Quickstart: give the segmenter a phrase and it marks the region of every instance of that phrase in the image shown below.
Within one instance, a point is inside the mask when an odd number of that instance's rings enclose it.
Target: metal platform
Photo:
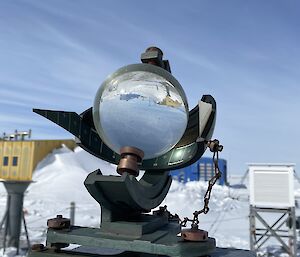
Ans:
[[[175,257],[198,257],[200,252],[201,255],[207,255],[211,253],[215,250],[215,241],[212,237],[203,242],[191,242],[185,241],[180,237],[177,236],[177,225],[172,223],[152,233],[145,234],[138,237],[133,238],[130,236],[105,233],[98,228],[91,228],[74,226],[69,229],[56,230],[52,229],[48,229],[47,236],[47,247],[55,246],[55,244],[76,244],[81,246],[94,248],[93,252],[99,248],[108,248],[115,249],[120,251],[144,253],[155,255],[165,255]]]
[[[87,248],[80,247],[70,251],[64,251],[56,252],[52,249],[47,249],[40,252],[36,252],[32,251],[29,255],[29,257],[69,257],[72,255],[79,257],[88,257],[92,256],[97,257],[166,257],[166,255],[159,255],[143,253],[133,252],[117,252],[114,250],[97,248],[99,249]],[[246,250],[226,248],[216,248],[214,252],[209,255],[211,257],[256,257],[256,254],[254,252]]]

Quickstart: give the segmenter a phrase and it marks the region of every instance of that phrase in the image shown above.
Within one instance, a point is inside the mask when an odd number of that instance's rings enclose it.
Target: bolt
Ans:
[[[48,228],[57,229],[66,229],[70,228],[70,219],[65,218],[64,219],[62,215],[57,215],[56,218],[50,219],[47,221],[47,224]]]
[[[31,246],[31,250],[34,251],[39,252],[45,250],[45,246],[42,244],[34,244]]]
[[[152,47],[148,47],[145,52],[147,53],[148,52],[152,51],[156,51],[160,53],[162,57],[163,55],[163,53],[161,49],[155,46],[150,46]]]

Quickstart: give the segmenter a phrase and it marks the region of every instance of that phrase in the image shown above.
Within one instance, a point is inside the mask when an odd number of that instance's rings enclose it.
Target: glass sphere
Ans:
[[[150,159],[161,155],[167,152],[176,145],[183,135],[187,126],[188,118],[188,106],[184,92],[178,81],[168,72],[161,68],[148,64],[133,64],[120,69],[110,76],[101,86],[98,91],[94,102],[93,113],[94,124],[99,135],[106,145],[116,152],[119,153],[121,147],[128,146],[136,147],[144,152],[144,159]]]

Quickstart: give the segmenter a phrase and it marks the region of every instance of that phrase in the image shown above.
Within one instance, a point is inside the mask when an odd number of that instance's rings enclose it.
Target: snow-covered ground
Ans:
[[[47,219],[55,217],[58,213],[69,218],[70,206],[70,202],[76,202],[76,211],[75,224],[81,226],[99,227],[100,223],[100,208],[96,201],[89,194],[83,184],[87,174],[99,168],[105,175],[116,174],[115,170],[115,166],[100,160],[81,149],[76,147],[74,153],[65,147],[54,151],[38,164],[33,177],[34,183],[31,184],[26,192],[24,202],[24,208],[26,211],[26,219],[31,243],[45,243],[46,224]],[[206,215],[200,215],[200,227],[209,231],[209,235],[217,239],[217,246],[222,247],[232,247],[236,248],[249,249],[249,219],[248,221],[249,210],[248,191],[244,188],[233,188],[216,185],[213,189],[210,205],[210,212]],[[162,204],[168,206],[168,210],[172,213],[176,213],[182,218],[187,216],[192,217],[193,212],[202,208],[203,204],[203,197],[207,188],[207,183],[203,182],[190,182],[186,184],[182,184],[174,180],[166,198]],[[6,192],[2,184],[0,184],[0,218],[3,216],[6,203]],[[14,252],[13,249],[9,249],[4,256],[12,256]],[[22,241],[24,246],[26,241],[25,234],[22,232]],[[276,252],[277,248],[272,246],[268,252]],[[296,195],[300,195],[299,185],[295,192]],[[274,254],[277,256],[281,254]]]

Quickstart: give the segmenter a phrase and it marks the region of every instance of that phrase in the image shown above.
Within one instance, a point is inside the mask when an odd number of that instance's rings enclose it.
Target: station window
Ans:
[[[12,166],[17,166],[18,164],[18,157],[14,156],[12,162]]]
[[[199,166],[199,179],[205,180],[206,175],[205,174],[205,164],[204,163],[200,163]]]
[[[3,166],[8,166],[9,159],[8,156],[4,156],[3,159]]]
[[[211,163],[207,163],[206,166],[207,171],[211,171],[212,169],[212,164]]]

